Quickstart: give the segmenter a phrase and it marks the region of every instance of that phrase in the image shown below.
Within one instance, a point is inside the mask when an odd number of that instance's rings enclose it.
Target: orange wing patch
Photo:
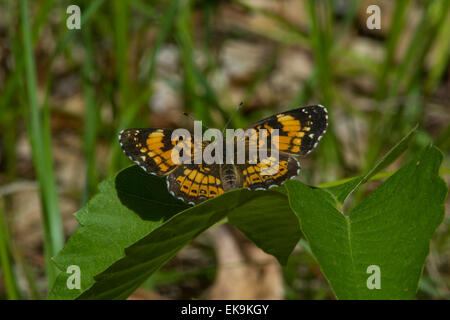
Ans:
[[[157,130],[148,134],[146,141],[146,147],[148,150],[147,155],[153,159],[158,167],[160,171],[165,172],[169,171],[169,169],[174,167],[175,163],[172,160],[172,151],[173,149],[171,144],[169,150],[163,150],[168,147],[162,142],[165,137],[162,129]]]
[[[302,139],[301,139],[304,135],[303,129],[300,120],[297,120],[293,115],[277,114],[277,120],[281,127],[281,131],[279,138],[279,143],[278,147],[280,151],[297,154],[300,150]]]

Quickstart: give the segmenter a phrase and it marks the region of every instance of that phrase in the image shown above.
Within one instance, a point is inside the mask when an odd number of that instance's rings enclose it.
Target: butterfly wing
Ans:
[[[167,183],[169,191],[172,195],[192,204],[196,204],[208,199],[218,196],[224,192],[223,186],[220,177],[220,165],[190,164],[180,164],[172,162],[172,152],[176,147],[180,141],[176,139],[172,140],[172,136],[173,130],[167,129],[158,129],[144,128],[142,129],[129,129],[121,131],[119,138],[120,145],[127,156],[149,173],[167,177]],[[191,162],[194,162],[194,155],[196,147],[192,141],[191,137],[188,137],[181,142],[185,145],[190,144],[191,156]],[[205,140],[200,147],[204,149],[210,142]]]
[[[128,158],[136,163],[147,172],[153,174],[163,176],[167,175],[180,165],[175,163],[172,160],[172,151],[177,144],[178,140],[171,141],[173,130],[167,129],[157,129],[145,128],[143,129],[130,129],[124,130],[119,133],[119,141],[122,149]]]
[[[276,114],[267,118],[261,120],[246,129],[254,129],[253,133],[246,137],[246,147],[249,154],[257,150],[256,161],[251,162],[249,157],[246,161],[246,164],[238,166],[242,176],[243,186],[253,190],[262,190],[281,185],[285,181],[300,174],[300,163],[293,157],[306,155],[313,150],[326,131],[328,124],[327,110],[323,106],[317,105],[312,105]],[[277,146],[279,153],[278,159],[271,156],[270,150]],[[278,139],[271,140],[273,129],[278,129]],[[261,129],[266,129],[267,138],[261,140]],[[260,153],[261,149],[268,156],[261,158]]]
[[[259,121],[246,129],[253,128],[257,132],[261,129],[266,129],[270,133],[272,129],[279,129],[279,140],[278,148],[281,153],[285,153],[296,156],[305,156],[314,149],[327,130],[328,122],[328,117],[326,108],[320,105],[311,105],[279,113]],[[264,142],[257,141],[258,148],[264,148]]]
[[[208,164],[186,164],[178,167],[168,175],[167,183],[169,191],[172,195],[185,201],[191,204],[196,204],[209,199],[216,197],[224,192],[223,184],[220,178],[220,165],[216,164],[206,165]]]
[[[240,180],[241,180],[243,184],[242,186],[251,190],[264,190],[281,185],[285,181],[299,175],[300,171],[300,163],[295,158],[283,153],[280,153],[278,159],[271,157],[263,159],[255,164],[247,163],[243,165],[237,165],[242,176]]]

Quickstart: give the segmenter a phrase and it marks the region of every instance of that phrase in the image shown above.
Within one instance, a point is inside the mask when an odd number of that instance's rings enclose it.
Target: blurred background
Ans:
[[[387,169],[392,173],[431,141],[445,153],[441,175],[449,183],[450,121],[450,0],[351,1],[347,0],[231,0],[110,1],[1,0],[0,8],[0,299],[36,299],[45,297],[56,274],[50,260],[78,226],[73,214],[95,194],[97,184],[132,163],[120,151],[116,134],[122,129],[132,127],[192,128],[192,121],[182,115],[187,112],[210,127],[221,128],[239,103],[244,104],[232,121],[232,127],[240,128],[271,114],[304,105],[321,103],[329,109],[330,129],[316,151],[302,161],[301,181],[313,185],[333,182],[358,175],[371,168],[376,161],[418,123],[418,133],[407,154]],[[136,299],[222,298],[229,299],[335,299],[303,239],[299,243],[286,266],[280,266],[274,258],[264,253],[237,230],[223,224],[201,235],[145,283],[131,298]],[[447,200],[446,218],[434,235],[417,296],[418,299],[450,299],[450,219]],[[68,30],[66,9],[75,3],[81,10],[81,29]],[[383,182],[382,175],[353,196],[349,208]],[[366,11],[371,4],[380,7],[380,29],[369,29],[375,11]]]

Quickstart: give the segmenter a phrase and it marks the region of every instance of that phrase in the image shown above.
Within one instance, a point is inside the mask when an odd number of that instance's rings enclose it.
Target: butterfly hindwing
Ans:
[[[220,178],[220,165],[216,164],[211,165],[188,164],[182,165],[169,174],[167,181],[169,192],[174,196],[182,199],[186,202],[194,204],[216,197],[224,192],[223,184]]]
[[[248,163],[244,165],[237,165],[242,174],[242,178],[243,186],[251,190],[264,190],[281,185],[285,181],[300,174],[300,163],[293,157],[286,154],[280,153],[278,161],[276,158],[265,158],[255,164]]]

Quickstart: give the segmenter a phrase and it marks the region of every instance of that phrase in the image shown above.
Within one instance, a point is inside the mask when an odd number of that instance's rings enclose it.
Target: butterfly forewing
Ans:
[[[174,147],[174,144],[171,140],[171,135],[173,130],[165,129],[129,129],[121,131],[119,135],[119,141],[124,152],[128,158],[136,163],[148,173],[165,176],[175,169],[178,165],[173,162],[171,158],[171,153]]]
[[[306,155],[316,147],[318,142],[326,132],[328,124],[328,117],[326,108],[320,105],[312,105],[279,113],[259,121],[249,127],[257,130],[266,129],[269,133],[274,129],[278,129],[278,139],[279,143],[278,147],[279,151],[285,153],[297,156],[302,156]],[[263,148],[265,144],[258,141],[258,148]],[[268,143],[273,140],[267,139]]]

